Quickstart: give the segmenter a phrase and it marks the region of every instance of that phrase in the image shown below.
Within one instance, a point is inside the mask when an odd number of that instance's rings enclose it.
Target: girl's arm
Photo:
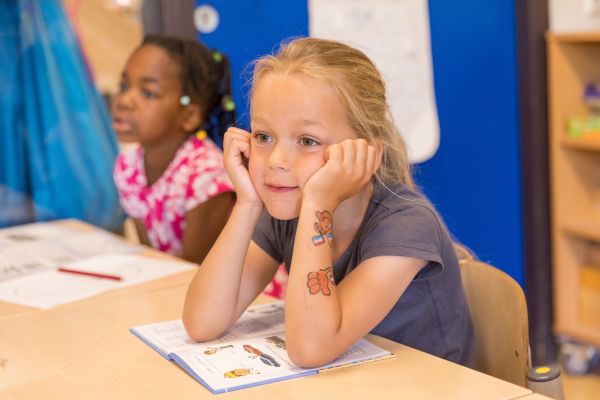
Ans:
[[[151,243],[150,243],[144,223],[139,219],[133,219],[136,230],[140,243],[141,243],[150,247],[152,247]]]
[[[249,143],[250,133],[231,127],[224,137],[224,159],[226,168],[236,190],[237,200],[229,219],[214,245],[200,266],[188,289],[183,310],[183,322],[189,335],[197,341],[206,341],[215,339],[233,324],[250,303],[264,288],[275,273],[278,263],[251,241],[253,230],[263,209],[263,205],[254,188],[244,164],[244,157],[248,158],[250,149]]]
[[[231,192],[227,192],[217,196],[201,204],[189,211],[186,215],[186,227],[182,241],[183,249],[181,257],[188,261],[196,263],[201,263],[214,243],[226,223],[233,200],[233,196]],[[144,223],[138,219],[133,219],[140,243],[153,247],[149,240],[147,232]]]
[[[200,204],[188,212],[185,217],[186,223],[186,228],[183,237],[183,247],[182,258],[195,263],[202,263],[211,248],[225,225],[229,215],[233,201],[233,194],[230,192],[225,192]]]
[[[346,141],[329,147],[327,163],[308,180],[303,191],[303,199],[296,236],[292,261],[286,296],[286,333],[288,354],[295,363],[304,367],[320,366],[334,359],[371,330],[387,315],[416,274],[425,264],[424,260],[402,257],[376,257],[364,261],[337,286],[333,283],[332,262],[332,249],[327,238],[312,240],[317,235],[316,226],[321,226],[326,212],[332,215],[341,202],[354,196],[368,184],[379,163],[376,148],[359,139]],[[335,182],[345,182],[337,186]],[[352,210],[345,215],[353,215]]]

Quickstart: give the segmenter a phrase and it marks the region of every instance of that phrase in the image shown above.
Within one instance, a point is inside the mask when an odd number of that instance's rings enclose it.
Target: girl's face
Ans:
[[[325,164],[325,151],[328,146],[349,138],[357,138],[346,118],[344,109],[334,89],[326,83],[300,74],[276,75],[271,74],[263,77],[256,83],[251,104],[251,123],[252,133],[249,172],[257,191],[271,215],[277,219],[288,220],[299,216],[303,188],[308,179]]]
[[[145,45],[139,49],[130,57],[122,74],[119,91],[112,104],[113,128],[117,133],[121,141],[127,142],[136,141],[142,144],[155,144],[173,134],[183,134],[181,127],[183,108],[179,102],[182,90],[179,65],[160,47],[153,45]]]

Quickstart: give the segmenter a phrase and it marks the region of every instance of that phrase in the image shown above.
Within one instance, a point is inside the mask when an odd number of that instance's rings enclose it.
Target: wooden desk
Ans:
[[[136,325],[179,318],[187,286],[195,271],[187,271],[166,278],[101,294],[88,299],[55,307],[49,310],[39,310],[8,315],[0,320],[0,361],[0,396],[0,400],[11,399],[27,400],[40,399],[185,399],[189,398],[282,399],[386,399],[395,398],[418,399],[513,399],[532,394],[530,390],[491,377],[379,337],[368,337],[375,343],[397,354],[395,358],[329,371],[321,374],[284,381],[214,396],[175,364],[166,360],[128,331]],[[269,301],[263,295],[257,302]]]
[[[532,393],[530,394],[519,398],[519,400],[553,400],[552,398],[545,396],[542,395],[538,393]]]
[[[101,399],[142,398],[147,399],[214,398],[207,390],[173,363],[167,361],[128,331],[134,325],[179,318],[186,289],[184,282],[192,278],[193,270],[172,277],[181,280],[181,284],[148,291],[133,290],[129,293],[108,293],[82,301],[39,312],[22,314],[0,320],[0,357],[6,360],[0,370],[0,392],[17,399]],[[378,337],[370,337],[375,343],[396,353],[396,358],[331,371],[316,375],[256,387],[218,396],[223,398],[256,399],[356,398],[459,399],[511,399],[530,394],[529,390],[494,378]]]

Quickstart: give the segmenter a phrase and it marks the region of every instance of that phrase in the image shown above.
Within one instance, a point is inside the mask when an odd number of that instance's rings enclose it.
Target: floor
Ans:
[[[600,398],[600,372],[595,372],[597,373],[578,376],[563,374],[563,386],[565,394],[565,400],[596,400]]]

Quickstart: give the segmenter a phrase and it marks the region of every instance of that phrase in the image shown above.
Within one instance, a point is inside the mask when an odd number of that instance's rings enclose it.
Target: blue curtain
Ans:
[[[111,230],[120,229],[124,215],[118,204],[118,198],[112,179],[112,170],[117,151],[117,145],[105,104],[92,82],[75,34],[59,0],[0,0],[0,124],[0,227],[27,222],[74,217]]]

